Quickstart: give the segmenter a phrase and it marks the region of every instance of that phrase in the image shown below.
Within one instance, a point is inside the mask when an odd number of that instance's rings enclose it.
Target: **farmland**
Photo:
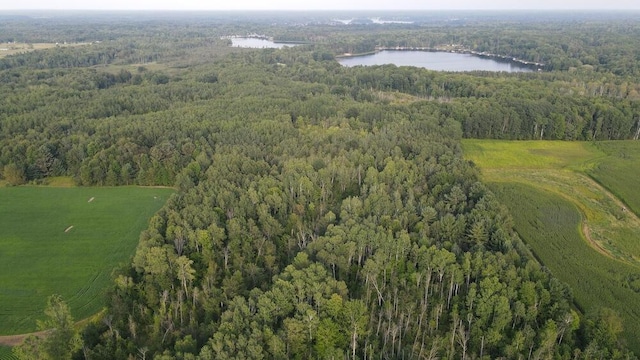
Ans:
[[[0,346],[0,360],[11,360],[15,359],[15,358],[12,353],[11,348],[7,347]]]
[[[486,140],[464,140],[463,145],[466,157],[474,161],[482,170],[484,180],[488,182],[516,182],[529,184],[546,190],[571,201],[579,208],[589,229],[592,246],[615,258],[640,267],[640,219],[631,211],[627,211],[625,204],[634,202],[625,197],[617,198],[609,189],[619,189],[613,193],[632,194],[633,180],[638,178],[629,173],[634,167],[628,159],[623,172],[621,166],[615,171],[608,170],[611,157],[600,148],[612,149],[610,144],[575,142],[553,142],[529,141],[517,142]]]
[[[637,275],[640,264],[640,224],[636,215],[638,202],[632,186],[638,177],[638,145],[632,142],[607,142],[599,143],[565,142],[463,140],[465,156],[481,167],[484,179],[510,211],[514,219],[515,228],[540,261],[558,278],[570,285],[580,309],[589,313],[603,307],[613,308],[623,318],[626,336],[632,347],[640,347],[634,334],[639,333],[640,314],[637,305],[640,301],[640,286]],[[634,211],[626,210],[627,206]]]
[[[567,283],[573,291],[577,304],[582,311],[593,312],[604,306],[614,309],[623,320],[626,337],[632,347],[639,347],[635,334],[640,333],[640,310],[637,305],[640,301],[640,282],[637,276],[637,268],[604,256],[585,242],[580,232],[582,216],[577,207],[569,201],[550,192],[520,183],[492,183],[491,187],[501,201],[510,209],[513,216],[516,229],[537,257],[562,281]]]
[[[595,163],[593,167],[587,169],[586,172],[619,198],[623,200],[628,207],[636,214],[640,214],[640,192],[638,192],[638,187],[640,176],[640,142],[636,141],[606,141],[596,143],[595,146],[601,151],[607,155],[606,159],[601,159]]]
[[[136,247],[139,232],[147,226],[148,220],[164,203],[173,190],[157,188],[126,187],[110,188],[7,187],[0,189],[0,281],[0,334],[4,335],[35,331],[36,319],[41,318],[48,296],[55,293],[61,295],[69,303],[75,318],[80,319],[98,312],[104,305],[104,292],[111,280],[110,276],[113,269],[120,264],[126,263]]]

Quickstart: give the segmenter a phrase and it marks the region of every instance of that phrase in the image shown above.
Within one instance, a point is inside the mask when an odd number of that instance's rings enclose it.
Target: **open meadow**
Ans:
[[[56,47],[64,47],[77,46],[88,45],[85,43],[75,43],[71,44],[63,43],[62,44],[56,43],[21,43],[13,42],[11,43],[0,43],[0,58],[13,55],[39,50],[55,48]]]
[[[173,190],[161,188],[117,187],[113,188],[75,187],[70,188],[25,186],[0,188],[0,301],[0,335],[19,334],[36,330],[36,319],[42,318],[47,299],[51,294],[60,294],[69,305],[76,320],[82,319],[98,312],[104,305],[103,294],[111,282],[111,274],[114,268],[128,261],[137,245],[139,233],[145,228],[151,216],[162,207]]]
[[[632,348],[640,348],[636,334],[640,333],[640,230],[640,221],[636,214],[637,196],[632,189],[637,186],[637,173],[640,163],[640,148],[636,143],[624,141],[596,143],[577,142],[462,140],[466,158],[472,160],[481,168],[483,179],[509,209],[514,218],[515,228],[539,260],[558,278],[570,285],[579,308],[588,313],[603,307],[614,309],[623,319],[626,338]]]

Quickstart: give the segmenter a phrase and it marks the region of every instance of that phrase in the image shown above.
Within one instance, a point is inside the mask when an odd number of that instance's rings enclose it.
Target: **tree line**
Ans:
[[[571,290],[537,263],[512,228],[510,215],[479,180],[478,169],[462,157],[459,141],[463,136],[518,138],[606,139],[632,137],[638,109],[633,99],[634,82],[622,83],[615,74],[596,75],[588,71],[526,75],[448,74],[390,66],[342,69],[330,48],[320,45],[290,49],[230,52],[223,46],[194,48],[192,58],[171,59],[172,67],[117,64],[102,69],[59,62],[48,68],[38,64],[59,49],[27,56],[24,64],[3,68],[0,101],[0,162],[5,182],[45,181],[50,176],[72,176],[79,185],[175,185],[178,191],[149,222],[131,262],[116,271],[104,316],[75,334],[66,332],[56,339],[70,346],[55,347],[41,339],[31,338],[15,352],[22,356],[56,356],[54,350],[74,358],[125,359],[134,357],[163,359],[272,358],[424,358],[634,359],[620,335],[619,317],[608,310],[583,315],[573,305]],[[202,63],[203,49],[219,52],[212,62]],[[69,311],[54,297],[49,306],[63,315]],[[91,48],[75,48],[60,53],[79,57]]]

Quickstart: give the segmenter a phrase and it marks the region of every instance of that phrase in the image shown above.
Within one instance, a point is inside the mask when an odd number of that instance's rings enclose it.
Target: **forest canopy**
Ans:
[[[638,44],[640,25],[623,17],[619,20],[545,20],[486,24],[475,17],[459,27],[437,20],[409,25],[339,27],[321,23],[294,25],[265,19],[238,21],[203,17],[149,17],[136,20],[104,17],[82,22],[73,17],[49,20],[12,19],[0,25],[1,42],[88,42],[92,44],[33,51],[0,59],[0,173],[7,184],[44,183],[51,177],[68,176],[81,186],[146,185],[175,186],[178,191],[151,220],[130,263],[117,270],[102,321],[90,323],[81,332],[83,347],[73,347],[76,358],[123,359],[139,356],[158,359],[283,358],[562,358],[635,358],[620,327],[620,317],[608,310],[586,314],[574,306],[571,290],[543,268],[514,231],[511,216],[480,181],[477,167],[461,157],[460,138],[592,140],[637,139],[640,127]],[[472,49],[546,63],[548,68],[538,74],[442,73],[409,67],[386,66],[343,68],[334,58],[342,53],[371,51],[377,46],[439,45],[453,42]],[[231,49],[222,35],[268,33],[277,39],[310,43],[282,50]]]

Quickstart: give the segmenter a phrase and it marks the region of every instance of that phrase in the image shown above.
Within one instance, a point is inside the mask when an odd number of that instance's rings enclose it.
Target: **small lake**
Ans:
[[[386,50],[369,55],[339,58],[338,61],[344,66],[350,67],[361,65],[367,66],[376,65],[393,64],[397,66],[412,66],[425,68],[430,70],[459,72],[470,71],[514,72],[529,72],[536,71],[535,67],[529,66],[515,62],[494,59],[487,57],[482,57],[470,54],[444,52],[426,51],[402,51]]]
[[[231,38],[232,43],[232,47],[253,48],[274,48],[281,49],[279,48],[289,47],[297,45],[292,43],[278,43],[268,40],[256,38]]]

